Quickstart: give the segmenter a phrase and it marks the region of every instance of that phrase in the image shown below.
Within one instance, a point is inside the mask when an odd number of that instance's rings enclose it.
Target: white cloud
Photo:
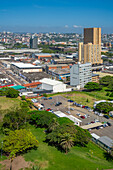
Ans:
[[[73,25],[74,28],[79,28],[83,26],[81,26]]]
[[[65,28],[68,28],[70,26],[66,25],[65,24]]]

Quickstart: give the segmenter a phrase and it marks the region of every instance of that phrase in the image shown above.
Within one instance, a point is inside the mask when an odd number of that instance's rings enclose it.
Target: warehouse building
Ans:
[[[14,73],[19,74],[23,73],[36,72],[42,72],[42,67],[40,66],[36,66],[29,63],[25,63],[19,62],[21,63],[11,63],[11,69]]]
[[[66,88],[67,85],[60,81],[53,80],[51,79],[45,78],[39,81],[42,83],[42,89],[48,90],[52,90],[53,93],[62,92],[70,91],[73,89],[69,88]]]

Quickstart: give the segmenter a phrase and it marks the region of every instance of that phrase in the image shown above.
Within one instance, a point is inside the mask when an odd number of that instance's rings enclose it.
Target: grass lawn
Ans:
[[[104,88],[100,91],[96,91],[88,92],[82,91],[84,92],[75,91],[64,93],[48,94],[47,97],[60,95],[69,99],[73,100],[78,103],[84,105],[86,105],[90,107],[93,107],[94,102],[100,100],[109,100],[109,99],[113,100],[113,98],[111,98],[108,96],[105,95],[109,92],[104,90],[106,90],[106,88]],[[87,101],[88,98],[88,103]]]
[[[20,100],[17,98],[10,98],[4,97],[0,97],[0,103],[1,109],[5,110],[3,109],[9,109],[9,108],[14,106],[15,105],[19,105],[20,104]]]
[[[50,170],[97,170],[98,167],[98,170],[102,170],[102,168],[107,169],[112,169],[113,167],[113,162],[108,162],[104,157],[104,151],[91,142],[88,145],[88,147],[80,147],[76,146],[70,149],[72,150],[66,155],[65,153],[62,153],[54,147],[50,146],[48,146],[48,144],[44,142],[45,136],[44,129],[39,129],[41,128],[34,129],[36,128],[32,127],[30,129],[35,136],[36,136],[39,141],[39,146],[37,150],[32,150],[24,155],[25,160],[34,162],[36,161],[39,163],[42,168]]]
[[[20,103],[22,101],[17,98],[12,98],[0,97],[0,108],[1,110],[5,110],[15,106],[16,104],[18,106]],[[1,112],[0,115],[0,120],[1,120],[3,116]]]

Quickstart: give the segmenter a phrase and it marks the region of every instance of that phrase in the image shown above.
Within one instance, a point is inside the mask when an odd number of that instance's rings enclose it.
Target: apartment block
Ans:
[[[74,87],[80,86],[80,88],[83,88],[86,83],[87,85],[87,83],[92,81],[92,74],[91,67],[91,63],[89,63],[81,64],[79,61],[78,64],[75,64],[71,67],[70,72],[70,85],[72,86],[76,86]]]

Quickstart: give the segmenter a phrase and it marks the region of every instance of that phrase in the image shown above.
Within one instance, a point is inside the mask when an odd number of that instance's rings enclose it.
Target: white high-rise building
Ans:
[[[92,81],[92,74],[91,67],[91,63],[89,63],[81,64],[79,61],[78,64],[75,64],[71,67],[70,72],[70,85],[72,86],[76,86],[74,87],[80,86],[80,88],[83,88],[87,83]]]

